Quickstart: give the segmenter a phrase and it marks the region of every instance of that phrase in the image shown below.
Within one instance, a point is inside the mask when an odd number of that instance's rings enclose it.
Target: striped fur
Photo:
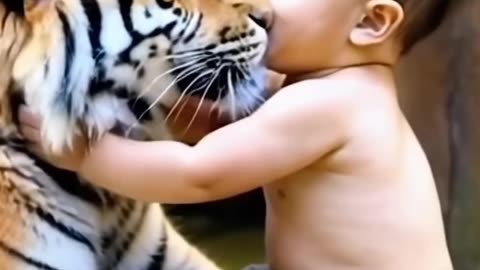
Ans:
[[[169,135],[163,124],[165,116],[160,105],[173,107],[183,94],[194,94],[217,101],[219,108],[230,111],[232,115],[250,111],[262,103],[265,70],[260,64],[266,48],[266,32],[245,12],[251,10],[232,0],[191,0],[187,1],[157,0],[29,0],[41,2],[41,6],[26,13],[27,20],[31,12],[32,37],[16,61],[13,75],[18,86],[24,90],[26,102],[42,115],[45,121],[42,133],[45,144],[53,150],[58,151],[69,145],[75,132],[83,132],[92,139],[114,127],[127,133],[133,130],[144,139],[165,139]],[[237,3],[232,5],[222,1]]]
[[[23,100],[46,119],[42,134],[47,145],[58,152],[67,145],[75,132],[83,132],[93,140],[104,132],[113,131],[133,138],[157,140],[169,138],[162,107],[175,105],[184,95],[196,95],[217,101],[218,108],[230,111],[232,115],[250,112],[262,102],[263,72],[261,61],[266,45],[266,34],[246,13],[266,6],[259,1],[221,0],[24,0],[26,9],[16,4],[18,0],[0,0],[0,13],[2,32],[0,38],[0,94],[0,238],[0,269],[17,270],[57,269],[62,270],[214,270],[219,268],[196,248],[185,241],[171,225],[159,204],[146,204],[121,197],[90,185],[72,173],[57,169],[41,161],[28,151],[26,144],[16,130],[14,112],[19,101]],[[249,2],[258,2],[258,6],[252,6]]]

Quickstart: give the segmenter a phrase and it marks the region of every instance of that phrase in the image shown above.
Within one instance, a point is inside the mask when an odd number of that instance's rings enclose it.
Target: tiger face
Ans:
[[[197,1],[182,1],[186,3],[182,9],[180,2],[177,12],[185,11],[182,18],[186,23],[180,32],[174,35],[178,38],[173,43],[169,55],[173,56],[172,61],[175,71],[177,84],[186,94],[193,95],[217,101],[220,108],[228,108],[233,116],[253,110],[263,101],[263,93],[265,70],[261,65],[266,48],[266,33],[265,29],[268,25],[268,20],[265,16],[269,14],[268,6],[266,1],[236,1],[195,0]],[[195,10],[202,10],[196,13]]]
[[[164,108],[178,105],[180,100],[187,96],[195,96],[213,101],[221,111],[227,111],[234,117],[251,112],[263,102],[266,70],[262,63],[267,45],[266,29],[270,12],[267,0],[36,0],[24,0],[25,17],[31,28],[31,37],[15,64],[14,78],[19,88],[23,90],[26,102],[45,119],[42,133],[45,143],[55,152],[68,145],[75,132],[82,131],[91,138],[120,126],[127,127],[140,126],[150,139],[164,139],[166,135]]]

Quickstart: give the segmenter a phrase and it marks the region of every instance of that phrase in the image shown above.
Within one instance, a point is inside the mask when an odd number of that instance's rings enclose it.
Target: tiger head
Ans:
[[[269,23],[270,8],[267,0],[24,0],[23,12],[30,29],[30,38],[15,64],[13,73],[15,81],[24,92],[26,102],[44,118],[43,138],[48,146],[57,151],[68,144],[79,124],[85,126],[89,135],[107,132],[120,122],[131,123],[124,105],[141,104],[142,114],[132,112],[140,124],[158,126],[155,120],[164,117],[161,108],[174,106],[184,97],[193,95],[213,101],[220,110],[229,112],[234,117],[251,112],[263,102],[266,70],[262,63],[267,44],[266,29]],[[136,110],[130,106],[130,112]]]

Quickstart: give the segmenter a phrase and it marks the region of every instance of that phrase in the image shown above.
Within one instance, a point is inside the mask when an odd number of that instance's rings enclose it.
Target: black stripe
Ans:
[[[101,30],[102,28],[102,14],[99,5],[97,1],[87,0],[80,0],[83,7],[84,11],[87,16],[89,23],[89,36],[90,42],[92,49],[92,57],[97,64],[103,58],[104,54],[102,45],[100,41]]]
[[[19,168],[11,167],[0,167],[0,172],[4,175],[5,179],[12,182],[11,178],[4,174],[7,172],[16,175],[24,181],[29,181],[33,183],[41,189],[38,192],[45,196],[42,191],[44,190],[43,185],[35,175],[31,176],[26,175],[25,173],[21,172]],[[48,206],[56,211],[58,211],[74,220],[80,223],[86,224],[85,220],[63,209],[57,207],[57,205],[50,205]],[[33,208],[28,202],[30,202],[30,196],[18,190],[15,191],[20,195],[24,202],[23,204],[31,213]],[[8,191],[14,192],[17,186],[12,185]],[[27,167],[25,169],[31,172],[34,167]],[[5,151],[4,153],[6,156],[8,152]],[[11,160],[8,156],[7,158]]]
[[[200,14],[198,18],[197,23],[194,29],[183,41],[184,44],[186,44],[192,40],[195,36],[201,26],[201,24],[203,20],[203,14]]]
[[[167,247],[167,244],[168,238],[166,225],[165,222],[162,226],[162,234],[157,248],[154,254],[151,255],[151,262],[147,267],[145,270],[154,270],[163,269]]]
[[[227,55],[233,56],[241,54],[245,52],[246,51],[253,50],[259,47],[261,43],[259,42],[255,43],[245,44],[242,49],[235,48],[223,51],[221,51],[217,53],[218,57],[221,57]]]
[[[151,112],[149,109],[150,103],[149,105],[148,99],[139,97],[135,99],[133,98],[132,98],[127,101],[127,105],[132,113],[133,113],[136,119],[141,123],[143,123],[148,122],[153,120],[153,116]]]
[[[136,239],[138,235],[140,230],[145,223],[145,219],[148,208],[148,206],[144,205],[142,207],[140,216],[134,225],[131,232],[130,230],[119,243],[116,250],[115,251],[115,263],[116,269],[118,267],[118,263],[122,260],[124,256],[130,249],[132,244]],[[156,270],[160,269],[162,268],[156,268],[158,269]]]
[[[177,44],[180,39],[184,36],[192,20],[195,16],[194,17],[194,13],[186,12],[185,13],[183,17],[181,12],[179,16],[179,21],[181,20],[185,25],[180,31],[177,37],[174,39],[172,41],[173,44]]]
[[[131,9],[133,2],[133,0],[119,0],[118,2],[121,16],[126,30],[132,35],[132,38],[134,38],[133,34],[134,35],[138,35],[138,33],[134,30],[133,25],[133,23],[131,19]]]
[[[4,145],[16,150],[20,152],[22,152],[26,150],[26,145],[28,145],[28,142],[22,138],[16,137],[7,136],[7,137],[0,136],[0,145]]]
[[[6,245],[6,244],[1,241],[0,242],[0,249],[24,263],[29,265],[35,267],[40,270],[60,270],[58,269],[53,267],[29,257],[23,254],[19,251]]]
[[[146,37],[154,37],[162,34],[166,36],[169,39],[173,38],[172,37],[172,32],[178,22],[177,21],[173,21],[169,23],[162,28],[163,27],[160,27],[156,29],[151,33]]]
[[[119,62],[124,63],[131,63],[132,61],[130,57],[130,53],[132,49],[140,43],[143,39],[142,35],[135,30],[133,26],[133,23],[131,19],[131,8],[134,0],[120,0],[118,1],[120,12],[124,26],[127,32],[128,32],[132,39],[130,46],[120,53],[119,58]]]
[[[10,43],[6,52],[6,54],[7,58],[5,59],[10,59],[10,58],[12,51],[16,44],[16,41],[13,41],[11,44]],[[16,30],[17,32],[16,25],[14,22],[13,24],[14,32],[16,36]]]
[[[111,206],[114,204],[108,200],[109,198],[102,199],[101,193],[102,191],[87,182],[83,181],[74,173],[70,171],[60,169],[55,167],[39,158],[27,149],[28,142],[19,136],[18,133],[13,133],[0,136],[0,145],[5,145],[11,150],[27,156],[34,162],[34,166],[40,169],[49,176],[49,180],[53,182],[66,193],[94,206],[98,207]],[[34,176],[30,177],[18,171],[15,171],[19,176],[27,178],[30,180],[35,180]],[[20,104],[24,104],[21,100],[13,102],[12,99],[12,107],[16,108]],[[34,181],[39,185],[38,181]],[[18,97],[19,100],[22,97]]]
[[[3,0],[1,1],[0,1],[2,5],[5,5],[6,11],[7,12],[14,12],[14,13],[23,17],[25,15],[24,12],[24,1],[18,0]]]
[[[43,170],[46,174],[50,176],[50,180],[55,183],[64,191],[69,194],[94,206],[99,207],[103,207],[103,201],[99,190],[90,184],[79,179],[75,173],[65,170],[59,169],[40,159],[36,157],[32,154],[28,155],[34,160],[36,165]]]
[[[36,208],[35,213],[44,221],[49,224],[49,225],[69,238],[78,242],[84,245],[91,251],[95,254],[95,248],[94,246],[84,235],[72,228],[67,226],[60,222],[58,222],[52,214],[45,211],[44,209],[40,208]]]
[[[173,7],[175,1],[169,0],[165,1],[167,0],[156,0],[156,1],[160,8],[165,9],[169,9]]]
[[[19,177],[32,182],[40,188],[43,188],[43,185],[38,180],[35,176],[29,176],[22,172],[17,168],[13,167],[6,167],[0,166],[0,171],[7,172],[14,174],[15,174]],[[5,152],[4,154],[6,154]],[[9,158],[8,156],[7,158]]]
[[[160,26],[155,29],[150,33],[146,35],[144,35],[135,30],[133,24],[131,16],[131,8],[134,0],[118,0],[120,12],[124,26],[127,32],[128,32],[132,39],[130,46],[120,53],[119,58],[119,63],[125,63],[132,64],[132,60],[130,56],[131,51],[143,41],[147,38],[155,37],[161,35],[165,35],[169,39],[171,39],[171,34],[173,30],[177,23],[177,19],[165,25],[164,27]],[[161,8],[166,9],[173,7],[173,1],[156,1]]]
[[[73,105],[72,94],[69,88],[71,79],[71,68],[74,56],[75,50],[75,42],[73,34],[67,18],[65,14],[61,10],[57,8],[57,12],[62,24],[65,42],[65,64],[63,77],[60,91],[57,96],[55,102],[56,105],[60,105],[63,110],[64,108],[69,117],[73,114]]]
[[[55,229],[67,237],[80,243],[86,246],[90,250],[95,254],[95,248],[93,244],[82,234],[76,230],[63,224],[63,223],[57,221],[53,215],[44,209],[39,206],[31,197],[28,193],[22,191],[16,188],[17,187],[13,183],[8,191],[12,191],[16,189],[16,193],[23,199],[18,201],[18,202],[22,204],[24,208],[30,213],[34,213],[41,219]]]
[[[119,209],[115,209],[117,219],[116,219],[114,227],[102,237],[102,249],[105,250],[109,249],[115,242],[118,238],[119,230],[122,231],[125,229],[125,224],[132,219],[131,218],[136,206],[135,201],[131,200],[127,200]],[[141,218],[143,219],[143,215]]]
[[[6,10],[3,12],[5,12],[3,17],[2,20],[1,24],[2,28],[2,36],[4,31],[5,31],[5,27],[6,27],[7,20],[10,14],[10,11]]]

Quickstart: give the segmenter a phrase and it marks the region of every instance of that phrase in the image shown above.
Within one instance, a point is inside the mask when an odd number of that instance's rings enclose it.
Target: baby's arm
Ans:
[[[176,140],[189,144],[194,144],[196,143],[207,134],[223,126],[232,122],[227,115],[219,115],[219,113],[213,106],[213,101],[204,100],[200,103],[200,98],[194,97],[183,98],[182,103],[177,105],[167,113],[174,117],[169,117],[174,121],[168,121],[169,129]],[[281,74],[272,71],[268,71],[267,80],[267,84],[266,91],[269,98],[282,87],[285,76]]]
[[[174,141],[142,142],[132,141],[109,135],[99,142],[85,161],[80,172],[89,180],[101,186],[133,198],[150,201],[159,201],[167,203],[193,203],[220,199],[248,191],[279,179],[303,168],[340,146],[344,141],[341,114],[335,104],[327,98],[323,101],[307,97],[302,89],[291,89],[287,87],[275,96],[253,115],[209,134],[196,145],[192,147]]]

